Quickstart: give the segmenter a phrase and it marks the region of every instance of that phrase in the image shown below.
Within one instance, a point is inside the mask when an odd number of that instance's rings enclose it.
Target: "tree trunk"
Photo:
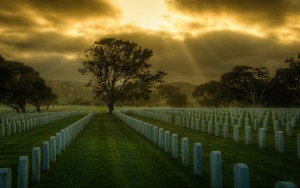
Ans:
[[[40,110],[41,103],[37,102],[35,102],[34,105],[35,106],[38,113],[41,113],[41,108]]]
[[[114,109],[114,103],[111,99],[107,105],[109,109],[109,113],[111,114]]]
[[[20,108],[21,112],[25,114],[26,112],[26,110],[25,105],[24,105],[20,106]]]
[[[37,112],[40,113],[41,113],[40,106],[41,105],[36,105]]]
[[[13,107],[11,108],[15,109],[18,114],[20,113],[20,109],[17,107]]]

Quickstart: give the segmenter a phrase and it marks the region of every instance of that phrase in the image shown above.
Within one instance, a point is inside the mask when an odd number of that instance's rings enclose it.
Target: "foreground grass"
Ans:
[[[70,146],[67,150],[63,152],[61,157],[50,167],[50,171],[42,176],[41,182],[33,186],[36,187],[199,187],[200,185],[204,187],[209,187],[210,182],[206,179],[202,180],[191,173],[188,168],[184,168],[177,160],[172,160],[167,154],[125,125],[113,115],[105,114],[97,114],[90,123]]]
[[[50,136],[53,136],[62,129],[70,125],[80,119],[86,115],[77,115],[71,117],[54,122],[45,126],[33,129],[29,131],[18,134],[7,136],[3,139],[0,139],[0,168],[12,168],[12,187],[17,187],[17,172],[18,158],[21,156],[29,156],[29,168],[31,171],[31,155],[33,147],[42,147],[42,142],[49,140]],[[28,177],[31,178],[31,172]]]
[[[253,133],[251,145],[245,145],[243,137],[244,133],[242,129],[240,132],[240,142],[238,143],[234,142],[232,138],[227,139],[223,139],[222,136],[218,137],[197,131],[164,123],[151,119],[132,114],[126,114],[135,118],[152,124],[170,131],[170,133],[177,133],[180,139],[183,137],[188,137],[189,141],[190,161],[192,162],[193,143],[202,143],[204,167],[203,178],[209,181],[210,175],[210,151],[221,151],[222,155],[222,168],[223,187],[233,187],[233,165],[236,163],[245,163],[248,165],[250,174],[250,187],[274,187],[274,183],[281,180],[288,181],[292,181],[300,187],[300,160],[297,159],[296,152],[296,148],[294,142],[292,142],[290,138],[285,137],[286,153],[282,154],[276,153],[274,150],[274,135],[268,135],[271,139],[268,138],[267,147],[266,149],[262,149],[258,148],[258,142],[257,133]],[[190,171],[193,171],[190,166]],[[295,139],[295,135],[294,137],[291,139]],[[230,132],[231,136],[232,132]],[[290,145],[292,145],[292,149]]]

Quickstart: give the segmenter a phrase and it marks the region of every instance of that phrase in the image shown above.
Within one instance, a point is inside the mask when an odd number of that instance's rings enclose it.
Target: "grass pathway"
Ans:
[[[70,146],[62,154],[55,164],[51,165],[50,171],[42,176],[40,183],[34,185],[33,187],[199,187],[199,183],[204,187],[209,187],[210,183],[206,179],[202,180],[198,177],[195,177],[189,169],[184,167],[176,160],[172,160],[170,156],[125,125],[113,115],[105,114],[97,114],[90,123]]]

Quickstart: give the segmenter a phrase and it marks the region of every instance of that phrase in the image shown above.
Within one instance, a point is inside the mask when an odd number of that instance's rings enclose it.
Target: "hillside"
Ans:
[[[54,93],[58,95],[59,99],[58,98],[59,103],[63,104],[67,104],[77,99],[81,99],[85,101],[92,101],[93,99],[93,95],[91,89],[91,88],[86,87],[86,83],[78,82],[74,81],[70,81],[50,80],[46,80],[46,84],[50,87],[52,88],[53,92]]]
[[[74,103],[74,101],[78,99],[78,98],[84,100],[82,101],[87,101],[94,102],[93,95],[91,88],[86,87],[86,83],[73,81],[50,80],[46,80],[47,85],[53,89],[53,92],[59,96],[58,100],[60,104],[69,104]],[[172,83],[167,83],[165,84],[170,85],[179,88],[181,92],[187,95],[188,97],[189,106],[195,106],[196,102],[194,98],[193,99],[192,94],[196,86],[190,83],[186,82],[170,82]],[[134,105],[144,105],[143,102],[135,102]],[[130,105],[125,102],[124,101],[123,105]],[[132,103],[132,101],[129,102]]]

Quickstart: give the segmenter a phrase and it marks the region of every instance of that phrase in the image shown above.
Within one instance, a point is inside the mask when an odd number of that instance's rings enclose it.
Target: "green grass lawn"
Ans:
[[[245,145],[242,138],[243,132],[241,132],[241,139],[240,143],[233,142],[232,138],[227,140],[203,133],[183,128],[142,117],[130,114],[133,117],[146,121],[170,131],[171,133],[177,133],[180,138],[185,137],[189,137],[189,144],[190,164],[188,168],[181,165],[180,159],[174,160],[171,156],[123,123],[114,116],[106,113],[98,113],[80,134],[62,154],[55,163],[50,165],[50,171],[42,174],[40,183],[36,184],[29,183],[30,187],[210,187],[210,166],[209,153],[212,151],[222,151],[223,187],[233,187],[233,164],[238,162],[247,164],[250,171],[250,183],[251,187],[274,187],[274,183],[279,180],[292,181],[300,185],[300,163],[295,156],[295,152],[287,150],[287,154],[279,154],[274,151],[274,146],[268,140],[268,149],[258,149],[257,139],[253,134],[251,145]],[[19,135],[14,135],[0,140],[0,167],[11,167],[13,170],[13,187],[16,187],[17,167],[17,160],[20,155],[28,155],[31,160],[31,151],[34,146],[42,146],[42,142],[49,139],[49,137],[79,119],[84,115],[71,117]],[[203,156],[204,166],[203,177],[197,177],[193,175],[192,145],[197,142],[202,143],[203,149]],[[31,172],[29,175],[29,182],[31,182]],[[285,136],[285,144],[287,144],[287,139]]]
[[[189,141],[190,161],[192,161],[192,151],[193,143],[202,143],[203,151],[204,168],[203,179],[209,182],[210,174],[210,151],[221,151],[222,155],[223,181],[223,187],[233,187],[233,167],[234,163],[245,163],[248,165],[250,174],[250,187],[274,187],[274,183],[281,180],[294,182],[300,187],[300,160],[297,159],[295,142],[296,138],[295,133],[292,138],[284,136],[285,142],[285,154],[280,154],[275,152],[274,134],[270,131],[267,135],[267,149],[262,149],[258,148],[258,134],[252,130],[252,145],[244,145],[244,129],[240,129],[240,142],[238,143],[234,142],[232,136],[232,127],[229,126],[230,134],[230,138],[226,140],[222,138],[222,128],[220,129],[221,135],[220,137],[216,137],[207,133],[202,133],[201,131],[197,131],[164,123],[151,119],[132,114],[126,114],[133,117],[163,128],[170,131],[170,133],[177,133],[180,139],[183,137],[188,137]],[[297,128],[295,132],[299,132],[299,128]],[[189,171],[192,171],[192,167],[190,167]]]
[[[140,135],[136,133],[114,116],[106,114],[98,114],[93,118],[88,126],[84,129],[73,143],[62,154],[55,164],[51,165],[50,172],[43,174],[40,184],[33,185],[35,187],[198,187],[201,185],[204,187],[209,187],[210,183],[208,179],[202,179],[194,176],[189,168],[185,168],[176,160],[171,159],[171,157]]]
[[[13,176],[12,180],[13,182],[12,187],[17,187],[17,167],[19,155],[20,156],[24,155],[29,157],[29,164],[31,165],[31,155],[33,147],[42,147],[42,142],[50,139],[50,136],[53,136],[62,129],[70,125],[80,119],[86,115],[77,115],[71,117],[54,122],[46,125],[42,127],[36,128],[26,132],[22,132],[21,134],[17,134],[5,137],[4,139],[0,139],[0,168],[8,168],[6,167],[12,168],[12,176]],[[31,179],[31,174],[29,176]]]

